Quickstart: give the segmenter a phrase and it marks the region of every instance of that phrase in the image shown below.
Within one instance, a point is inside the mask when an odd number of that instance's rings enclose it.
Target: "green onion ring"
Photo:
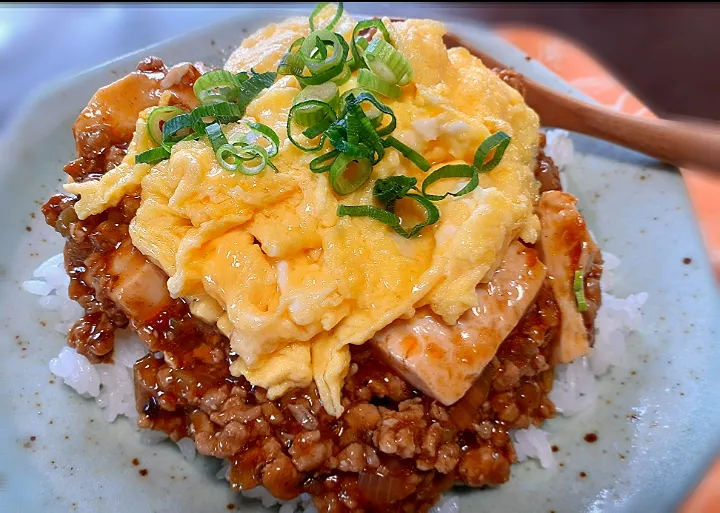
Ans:
[[[293,100],[293,105],[308,100],[316,100],[324,103],[336,110],[339,100],[339,93],[338,86],[332,82],[326,82],[319,85],[312,85],[307,87],[298,93]],[[310,127],[316,125],[328,117],[324,108],[316,106],[310,106],[299,110],[296,114],[295,121],[299,126]]]
[[[257,73],[253,72],[253,75],[243,82],[240,86],[237,103],[241,112],[240,117],[244,114],[247,107],[258,95],[263,90],[272,86],[277,78],[277,73],[273,72]]]
[[[312,160],[309,165],[310,169],[313,173],[323,173],[330,170],[335,158],[341,153],[337,150],[332,150]],[[327,165],[326,162],[330,162]]]
[[[473,166],[465,164],[450,164],[442,167],[434,171],[426,177],[422,184],[421,190],[424,196],[430,200],[435,201],[440,201],[449,195],[457,197],[470,193],[479,185],[479,181],[478,170]],[[459,192],[447,192],[441,196],[429,194],[425,191],[429,186],[438,181],[446,178],[470,178],[470,180]]]
[[[306,138],[311,140],[325,132],[336,120],[329,116],[327,116],[317,124],[304,130],[302,133]]]
[[[342,36],[325,29],[320,29],[314,31],[306,37],[298,52],[303,57],[306,66],[312,75],[317,75],[337,66],[340,62],[344,65],[346,53],[342,42]],[[330,43],[333,48],[333,55],[329,57],[327,55],[326,43]],[[312,54],[314,49],[317,49],[319,59]]]
[[[215,70],[206,73],[198,78],[193,85],[193,90],[196,97],[201,104],[215,103],[221,101],[233,102],[237,100],[239,92],[239,82],[232,73],[224,70]]]
[[[343,67],[342,72],[335,77],[331,79],[333,82],[339,86],[345,84],[352,76],[352,71],[350,65],[346,63]]]
[[[165,106],[154,108],[148,116],[146,124],[150,137],[156,144],[161,145],[163,141],[163,134],[162,127],[167,121],[177,116],[185,113],[184,109],[174,106]]]
[[[376,131],[377,135],[381,137],[388,135],[394,131],[397,125],[397,120],[395,115],[391,108],[390,108],[375,98],[375,96],[369,92],[365,91],[355,96],[351,102],[348,95],[343,111],[340,117],[344,118],[350,108],[351,104],[357,104],[359,105],[366,101],[370,102],[373,106],[383,113],[389,115],[391,119],[390,123]]]
[[[510,136],[504,132],[498,131],[484,140],[478,148],[474,157],[474,166],[482,173],[488,172],[495,168],[502,158],[511,140]],[[484,162],[488,155],[495,148],[495,153],[490,161]]]
[[[228,144],[227,138],[222,131],[220,124],[216,122],[214,122],[205,126],[205,132],[207,135],[213,151],[217,152],[218,148],[224,145]]]
[[[303,36],[293,42],[288,50],[278,64],[277,73],[280,75],[301,75],[304,69],[305,62],[302,56],[297,53],[297,51],[302,45],[305,39]]]
[[[342,74],[346,66],[345,61],[349,51],[349,46],[342,37],[339,37],[339,43],[342,48],[341,59],[336,65],[320,73],[313,75],[296,75],[296,77],[302,86],[305,87],[309,85],[318,85],[333,79]]]
[[[202,105],[194,109],[191,113],[193,120],[193,124],[198,123],[203,123],[205,118],[213,118],[220,123],[226,123],[238,121],[242,117],[243,113],[241,109],[236,103],[224,102],[213,103],[215,104]],[[172,119],[169,123],[173,121]]]
[[[369,43],[368,47],[364,53],[364,59],[367,66],[374,74],[380,77],[383,81],[401,86],[409,84],[413,75],[413,70],[410,62],[396,49],[388,42],[380,38],[375,38]]]
[[[364,113],[370,120],[374,128],[377,127],[382,120],[383,113],[371,104],[370,108],[367,109],[363,108]],[[347,100],[350,94],[356,97],[366,91],[361,88],[357,87],[346,91],[341,95],[339,103],[341,110],[344,110],[347,104]]]
[[[135,155],[135,164],[148,164],[155,165],[161,161],[165,160],[170,157],[170,152],[165,148],[161,146],[143,152]]]
[[[364,114],[359,106],[353,104],[353,109],[349,111],[346,117],[346,123],[347,143],[353,145],[357,145],[360,141],[360,131],[361,127],[360,114],[364,117]],[[361,111],[359,116],[356,111]]]
[[[251,145],[238,148],[230,144],[226,144],[216,149],[216,157],[220,165],[225,169],[232,172],[238,171],[243,174],[251,176],[259,174],[265,168],[268,163],[269,158],[265,149],[257,145]],[[257,166],[247,167],[245,162],[260,158],[260,162]],[[233,157],[233,161],[229,162],[225,159],[230,156]]]
[[[352,33],[351,44],[353,59],[353,68],[356,69],[361,68],[365,66],[364,60],[356,42],[360,31],[374,27],[379,30],[386,41],[391,43],[390,35],[382,20],[365,20],[359,22],[354,28]]]
[[[339,195],[347,195],[356,190],[368,181],[372,172],[372,165],[368,159],[364,158],[354,158],[348,155],[340,154],[335,160],[329,170],[329,177],[330,183],[334,191]],[[346,174],[349,170],[355,173],[349,177]],[[354,163],[355,165],[351,168]]]
[[[270,142],[270,150],[267,151],[268,157],[273,157],[277,155],[279,150],[280,140],[276,132],[268,126],[262,123],[250,121],[246,121],[245,124],[252,130],[260,134]]]
[[[574,276],[573,288],[576,298],[579,312],[585,312],[588,308],[587,300],[586,300],[584,288],[584,271],[581,269],[575,271]]]
[[[309,18],[309,25],[311,30],[315,30],[317,28],[315,25],[315,19],[330,2],[320,2],[316,7],[311,14]],[[341,17],[343,13],[343,3],[339,1],[334,17],[328,23],[324,28],[330,30],[335,26]]]
[[[373,196],[386,205],[387,211],[393,211],[395,202],[408,194],[411,189],[416,188],[417,178],[400,175],[398,176],[392,176],[376,180],[373,189]]]
[[[415,164],[420,169],[426,173],[431,167],[430,163],[419,153],[392,136],[388,136],[383,141],[383,145],[386,147],[392,147],[399,151],[403,156]]]
[[[321,148],[325,141],[326,137],[323,133],[317,145],[313,146],[304,146],[297,141],[295,139],[292,134],[292,122],[299,109],[312,105],[321,106],[328,112],[328,116],[334,121],[336,118],[335,110],[329,105],[323,102],[316,100],[307,100],[294,105],[290,110],[288,116],[286,128],[287,128],[287,135],[290,142],[298,148],[304,151],[313,151]]]
[[[365,88],[391,98],[396,99],[402,95],[402,91],[399,86],[383,79],[368,69],[362,68],[359,72],[357,78],[358,85]]]
[[[390,226],[394,231],[403,237],[408,239],[414,237],[419,234],[424,227],[436,223],[439,219],[439,210],[431,201],[421,195],[413,194],[407,194],[406,197],[414,200],[421,204],[426,210],[426,220],[412,227],[408,233],[401,225],[399,217],[395,213],[370,205],[351,206],[345,205],[339,205],[337,211],[337,216],[365,217],[369,217]]]
[[[193,114],[180,114],[168,120],[163,124],[162,131],[162,145],[168,150],[173,145],[181,140],[189,134],[185,132],[193,131],[196,120]]]
[[[347,121],[348,143],[360,142],[372,150],[374,156],[370,159],[373,165],[377,164],[384,157],[385,151],[381,139],[378,135],[372,123],[365,113],[360,104],[354,101],[354,97],[351,93],[347,98],[347,113],[344,119]],[[357,133],[352,136],[357,139],[351,140],[351,129]]]
[[[361,143],[351,143],[347,140],[346,135],[336,124],[327,129],[324,135],[337,150],[351,158],[369,158],[374,154],[373,150]]]

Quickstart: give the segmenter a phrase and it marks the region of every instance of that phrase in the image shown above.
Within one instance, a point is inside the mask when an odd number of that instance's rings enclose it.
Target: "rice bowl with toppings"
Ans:
[[[468,65],[492,88],[495,104],[460,102],[448,82],[451,67],[434,76],[425,58],[439,55],[443,29],[433,22],[382,23],[394,48],[372,43],[383,33],[377,22],[369,27],[367,50],[410,64],[415,76],[404,84],[405,72],[390,89],[381,83],[382,68],[367,62],[327,95],[294,100],[317,83],[300,86],[309,69],[268,79],[281,62],[293,61],[293,43],[312,34],[307,20],[293,19],[251,35],[224,67],[238,93],[203,104],[195,85],[201,76],[214,76],[208,95],[221,94],[223,74],[197,64],[167,69],[161,61],[149,60],[119,86],[147,87],[161,107],[136,105],[135,117],[99,131],[85,115],[75,133],[81,155],[65,169],[73,179],[66,189],[74,194],[53,197],[44,209],[47,219],[67,240],[64,259],[52,258],[24,288],[72,322],[68,346],[50,363],[52,371],[80,393],[94,397],[110,422],[118,415],[137,417],[140,428],[164,432],[191,456],[190,440],[201,453],[229,461],[227,477],[233,487],[252,497],[270,496],[306,508],[311,497],[319,511],[428,510],[452,485],[497,486],[509,479],[511,463],[534,457],[545,467],[553,466],[552,450],[541,424],[558,411],[569,416],[593,405],[593,380],[622,358],[624,338],[635,328],[646,294],[614,299],[607,279],[617,259],[600,253],[570,195],[561,191],[561,175],[548,155],[559,155],[572,166],[562,133],[549,133],[545,152],[537,120],[520,95],[468,53],[445,50],[447,66]],[[299,149],[286,135],[296,105],[320,108],[301,121],[300,132],[315,128],[323,144],[316,150]],[[167,106],[193,119],[180,141],[151,123],[152,112]],[[357,23],[342,12],[333,28],[352,42]],[[243,97],[268,82],[245,105],[247,116],[223,123]],[[578,234],[570,245],[556,234],[569,216]],[[94,97],[94,107],[117,96],[117,82]],[[277,56],[257,53],[259,43],[281,48]],[[416,48],[413,30],[435,35]],[[371,117],[391,110],[397,126],[383,134],[393,121]],[[342,43],[323,33],[319,45]],[[197,129],[197,120],[215,116],[215,121]],[[340,52],[348,63],[355,48]]]

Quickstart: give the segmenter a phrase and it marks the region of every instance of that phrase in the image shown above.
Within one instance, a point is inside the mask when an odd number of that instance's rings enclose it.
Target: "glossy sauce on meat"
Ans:
[[[553,381],[550,359],[559,324],[559,313],[549,285],[543,284],[536,299],[467,395],[449,408],[425,396],[378,359],[369,346],[353,348],[351,371],[345,383],[343,398],[345,413],[339,420],[326,414],[313,387],[295,390],[275,401],[268,401],[263,389],[252,387],[246,380],[231,377],[227,369],[232,357],[227,339],[214,328],[192,317],[184,301],[177,300],[147,322],[121,316],[112,329],[130,322],[149,348],[149,354],[135,364],[135,388],[140,427],[166,431],[175,441],[191,435],[200,453],[228,459],[232,464],[229,476],[232,486],[245,489],[262,484],[279,498],[289,499],[304,491],[312,494],[320,511],[426,511],[444,490],[459,482],[472,486],[499,485],[507,480],[515,457],[508,430],[538,424],[554,415],[554,408],[547,396]],[[100,272],[80,259],[92,260],[97,269],[105,269],[97,257],[99,248],[121,246],[118,236],[124,232],[120,212],[109,212],[114,230],[107,230],[108,240],[97,233],[97,225],[107,221],[99,216],[69,223],[71,232],[95,234],[86,245],[69,238],[67,252],[73,272],[71,288],[80,288],[92,303],[103,304],[86,280],[90,270],[94,276]],[[71,205],[71,201],[55,197],[47,208],[50,223]],[[95,326],[90,318],[78,323]]]
[[[538,424],[555,414],[547,395],[552,384],[552,367],[548,364],[560,318],[549,285],[543,285],[534,302],[468,394],[449,409],[419,392],[380,361],[369,346],[354,348],[350,375],[346,380],[343,397],[345,413],[339,420],[324,412],[314,387],[295,390],[275,401],[268,401],[263,389],[252,387],[246,380],[231,377],[227,369],[232,358],[226,336],[190,315],[186,302],[177,299],[150,320],[117,316],[120,322],[110,323],[109,331],[130,321],[151,352],[135,364],[135,388],[140,427],[166,431],[175,441],[191,435],[200,453],[230,460],[230,481],[234,487],[247,489],[261,484],[280,499],[290,499],[303,492],[311,493],[320,511],[427,511],[442,492],[458,482],[474,486],[500,485],[509,478],[511,464],[516,460],[508,430]],[[120,212],[110,212],[107,220],[97,216],[69,223],[69,232],[89,234],[78,241],[69,237],[66,250],[72,277],[72,288],[81,289],[88,305],[97,304],[100,312],[112,312],[91,284],[106,266],[97,255],[101,248],[122,246],[118,238],[125,230]],[[54,209],[48,207],[48,221],[58,218],[72,203],[62,198],[53,198]],[[97,233],[97,226],[111,219],[113,230]],[[72,331],[96,324],[87,315]]]
[[[72,209],[76,198],[56,194],[42,207],[47,222],[65,238],[65,265],[71,280],[69,294],[87,310],[68,335],[68,343],[95,363],[111,358],[115,329],[131,326],[148,347],[148,354],[134,365],[134,380],[139,427],[165,431],[175,440],[192,436],[199,452],[230,461],[229,480],[235,489],[249,489],[262,484],[278,499],[291,499],[304,492],[311,494],[319,512],[427,511],[444,491],[456,484],[479,487],[500,485],[510,478],[510,466],[516,459],[509,431],[539,424],[556,414],[548,397],[553,381],[553,358],[562,319],[549,279],[545,278],[532,302],[467,393],[451,406],[442,405],[411,385],[381,359],[370,344],[352,348],[352,364],[343,389],[344,414],[338,419],[325,413],[314,386],[292,390],[276,401],[268,400],[265,391],[229,374],[229,365],[234,359],[228,340],[217,329],[191,316],[185,300],[170,298],[166,290],[156,290],[160,271],[129,246],[128,225],[138,206],[138,197],[126,197],[118,206],[80,222]],[[86,179],[103,174],[127,146],[128,136],[97,138],[99,146],[79,148],[79,159],[65,167],[74,179]],[[536,174],[543,190],[560,189],[556,168],[541,150]],[[589,270],[587,286],[591,307],[585,315],[586,327],[592,331],[601,269],[598,263]],[[168,75],[162,63],[152,59],[140,64],[138,73]],[[142,297],[138,290],[150,280],[154,290]]]

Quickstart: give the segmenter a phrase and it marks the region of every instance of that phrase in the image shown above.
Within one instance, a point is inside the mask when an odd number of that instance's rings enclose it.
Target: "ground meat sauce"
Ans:
[[[536,166],[534,170],[534,174],[540,185],[540,193],[552,190],[562,190],[562,186],[560,181],[559,170],[551,158],[545,153],[544,149],[546,145],[546,139],[545,134],[540,133],[539,144]]]
[[[68,343],[94,363],[99,363],[110,357],[113,348],[115,329],[126,327],[128,323],[127,317],[105,293],[110,278],[105,271],[105,252],[117,246],[128,237],[128,224],[139,204],[139,197],[125,197],[118,206],[80,222],[73,207],[75,199],[61,194],[56,194],[42,207],[47,223],[66,238],[64,253],[66,271],[70,277],[69,296],[80,304],[85,310],[85,314],[71,329],[68,335]]]
[[[119,205],[80,222],[74,212],[75,198],[57,194],[42,207],[47,222],[65,238],[65,265],[71,280],[68,293],[87,311],[69,332],[68,343],[95,363],[111,358],[115,329],[130,325],[147,345],[149,353],[134,365],[134,383],[140,427],[164,431],[174,440],[192,436],[200,453],[230,461],[229,481],[236,490],[263,486],[279,499],[287,500],[307,491],[320,512],[427,511],[444,491],[457,484],[478,487],[501,485],[510,478],[510,465],[516,461],[509,430],[541,424],[556,413],[548,395],[554,382],[551,358],[560,325],[560,313],[547,280],[534,303],[501,346],[497,354],[465,397],[448,408],[413,388],[377,357],[370,346],[352,347],[351,367],[343,389],[344,414],[338,419],[325,413],[314,385],[294,390],[271,402],[265,391],[229,374],[229,366],[235,358],[227,339],[215,328],[191,316],[187,304],[180,298],[150,320],[129,319],[108,296],[107,253],[128,239],[128,226],[139,204],[139,197],[125,197]],[[102,175],[107,169],[108,159],[83,159],[65,167],[70,176],[86,178]],[[543,190],[560,189],[557,169],[541,150],[536,171]],[[599,298],[599,266],[588,274],[588,299]],[[585,317],[591,329],[595,307]]]

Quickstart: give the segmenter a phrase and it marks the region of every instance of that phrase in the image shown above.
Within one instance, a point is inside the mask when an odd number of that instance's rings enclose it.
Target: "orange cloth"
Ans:
[[[573,43],[556,34],[531,27],[505,26],[496,30],[500,35],[534,59],[540,62],[578,89],[601,103],[622,112],[642,116],[654,115],[599,63]],[[716,276],[720,279],[720,200],[720,178],[683,170],[685,180]],[[720,459],[684,504],[679,513],[717,513],[720,509]]]

